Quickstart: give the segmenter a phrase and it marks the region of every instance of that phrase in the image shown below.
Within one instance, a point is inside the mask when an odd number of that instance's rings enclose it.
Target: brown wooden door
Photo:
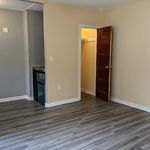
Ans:
[[[98,29],[97,32],[97,58],[96,81],[96,97],[97,97],[103,100],[110,101],[111,99],[111,78],[112,60],[112,27],[103,27],[105,28]]]

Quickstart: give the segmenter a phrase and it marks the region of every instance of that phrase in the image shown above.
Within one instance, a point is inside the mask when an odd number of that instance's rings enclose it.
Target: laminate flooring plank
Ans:
[[[106,102],[84,93],[82,93],[82,98],[80,102],[78,102],[51,108],[45,108],[35,101],[30,102],[26,100],[14,101],[12,102],[0,103],[0,150],[150,150],[150,113],[146,112],[113,102]]]

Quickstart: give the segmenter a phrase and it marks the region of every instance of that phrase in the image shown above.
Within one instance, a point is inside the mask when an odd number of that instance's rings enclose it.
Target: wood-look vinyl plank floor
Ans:
[[[112,102],[106,102],[89,95],[82,93],[82,98],[81,102],[74,103],[51,108],[45,108],[35,101],[31,102],[24,100],[2,103],[0,103],[0,150],[150,150],[150,113],[149,113],[123,105]]]

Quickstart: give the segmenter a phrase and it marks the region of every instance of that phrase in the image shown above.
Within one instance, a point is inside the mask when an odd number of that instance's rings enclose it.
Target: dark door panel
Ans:
[[[96,96],[101,99],[103,100],[110,101],[111,98],[110,97],[111,91],[110,93],[111,82],[111,78],[112,60],[112,27],[106,27],[104,28],[98,29],[97,34],[97,61],[96,78]]]

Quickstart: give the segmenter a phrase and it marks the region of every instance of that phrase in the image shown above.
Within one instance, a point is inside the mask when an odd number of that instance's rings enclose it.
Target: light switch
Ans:
[[[49,61],[52,63],[54,60],[55,59],[51,56],[50,58],[49,56]]]
[[[3,27],[2,31],[4,32],[2,33],[8,33],[8,28],[7,27]]]
[[[57,90],[60,91],[62,89],[62,85],[61,84],[57,86]]]

